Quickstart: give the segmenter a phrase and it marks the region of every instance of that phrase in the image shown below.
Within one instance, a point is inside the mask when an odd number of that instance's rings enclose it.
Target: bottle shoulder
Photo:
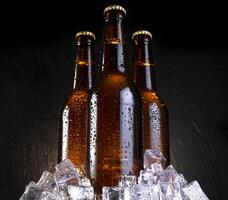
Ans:
[[[150,103],[150,102],[158,104],[158,105],[166,107],[165,103],[161,97],[158,93],[157,91],[147,90],[143,91],[140,91],[140,94],[142,98],[142,102],[145,103]]]
[[[80,102],[87,101],[89,93],[89,90],[87,89],[73,89],[68,96],[66,102],[66,106],[71,106],[69,105],[74,104],[78,102],[78,103]]]
[[[128,78],[121,75],[112,75],[105,77],[101,80],[99,84],[94,86],[90,91],[89,96],[89,101],[91,101],[95,99],[100,99],[99,102],[107,102],[105,101],[112,102],[137,102],[141,104],[141,100],[140,95],[135,86],[133,82],[129,81]]]
[[[124,88],[128,88],[133,91],[136,90],[137,90],[133,82],[129,80],[131,79],[130,78],[124,74],[120,73],[115,73],[117,74],[110,74],[104,75],[100,77],[99,81],[97,81],[95,85],[91,88],[90,93],[95,93],[100,91],[113,90],[121,90]]]

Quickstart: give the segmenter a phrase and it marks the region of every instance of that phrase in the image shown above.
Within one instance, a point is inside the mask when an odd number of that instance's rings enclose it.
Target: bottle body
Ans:
[[[148,149],[152,149],[157,152],[162,152],[163,156],[167,159],[166,160],[165,166],[168,166],[170,163],[169,139],[169,128],[168,111],[163,101],[156,92],[148,91],[141,91],[140,93],[142,97],[142,101],[143,121],[143,132],[144,150]]]
[[[126,174],[138,174],[140,165],[140,151],[139,146],[141,130],[138,124],[140,120],[139,115],[140,112],[139,107],[140,101],[134,88],[130,85],[126,79],[126,77],[121,74],[107,76],[102,82],[101,87],[94,89],[91,94],[90,107],[91,105],[90,120],[90,137],[91,141],[90,152],[89,174],[97,193],[101,192],[102,186],[112,186],[117,184],[121,175]],[[92,141],[96,141],[94,145]]]
[[[80,32],[76,35],[77,45],[77,55],[75,69],[74,85],[71,93],[68,97],[62,114],[62,144],[61,161],[67,158],[71,160],[80,170],[85,171],[86,165],[87,144],[88,106],[88,99],[89,91],[93,84],[93,80],[95,75],[94,63],[93,42],[94,38],[89,34],[91,32]]]
[[[87,108],[88,92],[90,91],[81,90],[83,91],[74,90],[73,91],[69,97],[63,111],[62,118],[62,132],[63,138],[62,145],[62,160],[69,158],[80,170],[85,171],[86,156],[87,150],[87,114],[88,106]]]
[[[155,76],[154,64],[152,59],[151,44],[152,35],[147,31],[138,31],[133,34],[134,46],[134,80],[142,98],[143,124],[143,145],[144,150],[148,149],[152,149],[157,152],[162,152],[162,153],[166,159],[165,167],[170,164],[169,134],[169,128],[168,111],[164,102],[159,95],[157,91]]]
[[[96,194],[101,194],[103,186],[113,186],[118,184],[118,181],[121,175],[137,175],[141,166],[141,120],[140,116],[141,100],[134,84],[129,78],[127,71],[126,56],[124,51],[125,47],[122,30],[122,21],[123,13],[119,10],[112,10],[106,14],[103,59],[102,69],[99,80],[91,91],[89,97],[89,144],[87,164],[87,175],[90,178],[95,189]]]

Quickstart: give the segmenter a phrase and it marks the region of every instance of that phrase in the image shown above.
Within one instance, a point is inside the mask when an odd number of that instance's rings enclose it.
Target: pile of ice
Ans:
[[[94,189],[91,185],[90,180],[81,172],[76,168],[70,160],[65,160],[56,166],[56,170],[53,174],[49,172],[45,171],[38,182],[30,182],[20,200],[91,200],[95,199],[112,200],[120,199],[121,200],[209,200],[202,190],[198,182],[194,181],[188,184],[183,175],[177,172],[172,165],[169,166],[165,169],[163,168],[165,160],[161,153],[156,153],[151,150],[146,150],[144,157],[144,169],[140,171],[139,177],[128,175],[122,176],[118,185],[113,187],[103,187],[102,194],[103,195],[94,197]]]
[[[32,182],[26,187],[25,191],[20,200],[56,200],[85,199],[89,199],[89,200],[94,198],[94,190],[91,185],[90,180],[85,177],[84,174],[79,171],[73,164],[70,160],[66,159],[56,166],[56,170],[53,174],[47,171],[44,171],[40,179],[37,183]]]

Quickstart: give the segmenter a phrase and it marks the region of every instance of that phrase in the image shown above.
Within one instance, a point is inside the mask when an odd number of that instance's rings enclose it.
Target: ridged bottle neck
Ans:
[[[156,86],[155,73],[152,55],[151,44],[151,39],[147,36],[141,35],[134,37],[134,53],[133,60],[134,70],[133,68],[134,74],[134,80],[139,90],[150,90],[155,91],[157,90]]]
[[[86,90],[90,89],[93,85],[94,79],[95,66],[94,55],[94,41],[91,37],[87,36],[84,36],[77,40],[77,47],[75,65],[75,70],[74,83],[73,88],[75,89],[82,90]]]
[[[102,66],[102,71],[109,74],[116,73],[123,73],[127,72],[127,63],[125,42],[124,35],[124,28],[123,23],[124,19],[124,15],[121,11],[111,10],[113,11],[108,11],[105,15],[104,36],[104,44]]]

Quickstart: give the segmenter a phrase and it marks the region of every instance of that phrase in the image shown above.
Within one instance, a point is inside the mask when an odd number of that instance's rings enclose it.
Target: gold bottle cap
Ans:
[[[152,40],[152,35],[149,31],[145,30],[141,30],[134,32],[132,35],[132,39],[134,39],[134,37],[140,35],[144,35],[149,36]]]
[[[111,5],[107,7],[104,9],[103,15],[104,13],[104,16],[106,12],[112,10],[118,10],[124,12],[125,16],[126,15],[126,11],[122,6],[116,5]]]
[[[86,31],[81,31],[77,33],[75,38],[77,39],[77,37],[82,36],[90,36],[95,40],[96,39],[94,34],[92,32]]]

